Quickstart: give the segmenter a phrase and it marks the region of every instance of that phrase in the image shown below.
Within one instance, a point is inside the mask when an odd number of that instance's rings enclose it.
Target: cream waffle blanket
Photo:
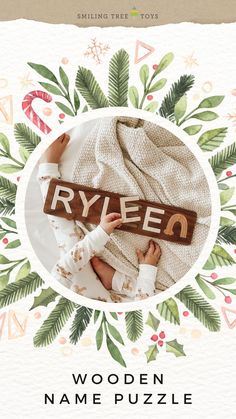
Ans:
[[[169,205],[177,206],[197,212],[197,221],[191,245],[187,246],[160,240],[155,240],[160,244],[162,251],[156,282],[156,290],[164,290],[172,285],[182,277],[195,262],[207,237],[210,220],[211,209],[209,189],[203,171],[192,152],[176,137],[166,130],[152,123],[132,118],[114,117],[106,117],[99,121],[87,137],[76,161],[73,171],[73,181],[90,187],[97,188],[130,196],[137,195],[142,199],[159,202]],[[147,249],[149,238],[143,236],[117,230],[112,234],[102,258],[117,270],[131,276],[138,275],[138,260],[135,252],[135,248]],[[93,225],[86,224],[85,227],[89,230],[94,229]]]

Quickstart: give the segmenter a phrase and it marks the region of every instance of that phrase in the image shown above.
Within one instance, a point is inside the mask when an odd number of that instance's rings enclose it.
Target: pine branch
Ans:
[[[128,106],[128,90],[129,68],[129,55],[124,49],[120,49],[116,54],[114,54],[110,62],[109,71],[109,102],[110,106]]]
[[[169,92],[164,98],[162,102],[161,106],[159,110],[159,114],[163,117],[168,119],[174,122],[175,120],[174,113],[174,109],[176,104],[184,94],[191,89],[194,83],[194,76],[192,75],[182,75],[178,81],[173,83]]]
[[[209,159],[209,161],[216,176],[219,177],[224,170],[233,165],[236,164],[236,144],[235,142],[221,151],[220,151],[215,155]]]
[[[92,109],[107,107],[109,107],[109,103],[108,100],[102,91],[93,74],[91,71],[83,67],[79,67],[76,78],[76,87]]]
[[[16,139],[19,144],[23,147],[30,153],[35,149],[42,139],[28,127],[23,123],[16,123],[14,127],[14,134]]]
[[[128,338],[133,342],[135,342],[141,335],[143,331],[143,319],[142,312],[143,311],[140,310],[136,311],[126,312],[125,315],[126,329]]]
[[[0,291],[0,308],[7,306],[13,303],[18,300],[23,298],[32,293],[44,283],[37,273],[33,272],[26,276],[27,277],[21,279],[16,282],[13,282],[7,285],[4,289]]]
[[[235,246],[236,242],[236,227],[232,226],[221,226],[218,232],[218,236],[216,241],[217,243],[234,244]]]
[[[7,199],[11,201],[15,201],[17,188],[16,185],[6,178],[1,176],[0,177],[0,192],[1,198],[3,198]]]
[[[53,342],[56,337],[72,314],[75,308],[75,304],[66,298],[62,297],[57,304],[46,320],[45,320],[36,334],[34,338],[34,345],[37,347],[46,346]]]
[[[182,290],[175,296],[186,306],[203,325],[211,331],[220,331],[220,317],[217,311],[194,289],[189,285]]]
[[[10,215],[10,216],[14,214],[15,210],[15,203],[10,201],[9,199],[1,198],[0,199],[0,214],[3,215]]]
[[[75,315],[71,328],[70,342],[74,344],[76,344],[89,324],[93,311],[92,309],[82,306],[77,306],[76,314]]]

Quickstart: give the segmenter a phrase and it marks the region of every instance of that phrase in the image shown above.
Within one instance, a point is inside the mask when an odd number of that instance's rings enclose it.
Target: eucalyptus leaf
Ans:
[[[69,79],[63,68],[60,65],[59,70],[59,72],[61,80],[63,85],[67,91],[68,93],[69,85]]]
[[[236,278],[228,277],[223,277],[225,278],[221,278],[214,281],[214,285],[218,286],[221,285],[230,285],[235,283],[236,282]]]
[[[28,159],[30,155],[30,153],[22,146],[20,146],[19,149],[19,153],[21,158],[24,163],[26,163],[26,162]]]
[[[168,66],[169,66],[171,62],[172,62],[174,58],[174,54],[171,52],[169,53],[167,53],[161,60],[156,70],[155,69],[154,77],[162,71]]]
[[[210,299],[214,299],[216,298],[214,293],[210,287],[207,284],[204,280],[200,275],[197,275],[196,280],[199,286],[207,297]]]
[[[67,106],[60,102],[55,102],[56,105],[66,114],[70,116],[74,116],[73,112],[70,110],[71,109],[67,107]]]
[[[225,96],[212,96],[207,98],[206,98],[199,104],[198,108],[211,108],[216,107],[223,101],[224,97]]]
[[[15,173],[20,171],[21,169],[22,171],[22,167],[20,166],[15,165],[11,164],[4,164],[0,165],[0,172],[5,173]]]
[[[60,95],[61,97],[62,93],[61,90],[57,87],[48,83],[43,82],[39,82],[40,85],[49,92],[56,95]]]
[[[148,92],[149,93],[155,92],[162,89],[165,85],[167,81],[168,80],[164,78],[162,79],[161,79],[152,85]]]
[[[34,63],[28,62],[28,65],[32,68],[39,74],[43,77],[57,84],[58,84],[58,81],[56,77],[52,72],[53,71],[49,70],[46,66],[40,64],[36,64]]]
[[[143,109],[149,112],[155,112],[158,107],[158,102],[156,101],[154,101],[150,103]]]
[[[174,108],[174,113],[177,124],[179,121],[184,115],[186,111],[187,107],[187,95],[183,95],[176,104]]]
[[[14,229],[16,229],[17,228],[16,223],[15,221],[7,217],[1,217],[1,220],[8,226]]]
[[[29,261],[28,261],[24,263],[20,268],[15,278],[15,281],[17,281],[21,279],[26,277],[30,272],[31,268]]]
[[[225,190],[229,189],[229,186],[227,184],[223,183],[219,182],[221,183],[218,183],[218,186],[219,190]]]
[[[137,88],[135,86],[131,86],[129,89],[129,98],[132,104],[135,108],[138,108],[139,106],[139,94]]]
[[[145,89],[149,76],[149,68],[147,64],[145,64],[140,68],[139,77],[140,75],[140,79]]]
[[[0,133],[0,143],[4,150],[7,154],[10,154],[10,144],[8,139],[4,133]]]
[[[184,130],[188,135],[194,135],[196,134],[201,130],[202,126],[203,125],[190,125],[192,126],[185,127]]]
[[[11,249],[19,247],[21,244],[20,240],[18,239],[17,239],[13,241],[8,243],[6,247],[4,248],[7,249]]]
[[[79,96],[75,88],[74,91],[74,105],[76,112],[77,112],[80,106],[80,101]]]
[[[223,226],[230,226],[236,223],[235,222],[235,221],[232,220],[226,217],[221,217],[220,220],[220,225]]]
[[[230,188],[220,193],[220,199],[221,205],[225,205],[232,197],[234,193],[235,188],[233,187]]]
[[[204,111],[199,113],[198,113],[191,116],[191,118],[200,119],[198,120],[207,121],[211,121],[216,119],[217,117],[218,119],[218,114],[214,113],[216,112],[208,111]]]
[[[6,264],[11,263],[11,261],[3,255],[1,253],[0,258],[0,264]]]

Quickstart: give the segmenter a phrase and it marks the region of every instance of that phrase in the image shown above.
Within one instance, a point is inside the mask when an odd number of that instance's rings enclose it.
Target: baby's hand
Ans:
[[[64,133],[53,142],[47,149],[42,157],[41,156],[40,162],[57,163],[57,165],[60,161],[62,155],[70,139],[70,137],[68,134]]]
[[[115,228],[119,227],[122,223],[122,221],[121,214],[117,213],[111,213],[101,218],[100,225],[107,234],[109,235],[113,232]]]
[[[145,254],[139,249],[136,251],[138,258],[140,264],[147,264],[155,266],[157,265],[161,256],[161,249],[159,245],[152,240],[150,240],[149,245],[149,247],[146,253]]]

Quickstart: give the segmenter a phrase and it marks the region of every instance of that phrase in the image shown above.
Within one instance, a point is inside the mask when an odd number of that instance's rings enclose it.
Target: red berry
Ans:
[[[232,177],[232,171],[227,171],[226,174],[226,176],[230,177],[231,175]]]
[[[122,315],[124,313],[122,312],[117,312],[118,315]]]
[[[214,280],[218,278],[218,276],[214,271],[211,275],[211,278]]]
[[[8,240],[9,239],[5,238],[1,241],[5,244],[8,244]]]
[[[155,64],[151,67],[155,70],[157,70],[158,66],[159,65]]]
[[[148,95],[147,98],[147,100],[151,101],[153,98],[153,96],[152,95]]]
[[[18,176],[17,179],[18,182],[20,180],[20,176]]]
[[[155,343],[158,339],[158,337],[155,333],[153,336],[152,334],[151,341],[152,339]]]
[[[158,345],[162,347],[164,343],[161,339],[158,343]]]
[[[163,330],[159,335],[160,339],[164,339],[165,338],[165,334]]]
[[[65,114],[64,113],[60,113],[59,116],[60,119],[64,119],[65,118]]]
[[[230,304],[231,304],[232,300],[233,299],[229,296],[225,296],[225,303]]]
[[[234,249],[234,253],[236,254],[236,249]]]
[[[183,314],[184,317],[186,317],[190,314],[189,313],[188,311],[184,311]]]

